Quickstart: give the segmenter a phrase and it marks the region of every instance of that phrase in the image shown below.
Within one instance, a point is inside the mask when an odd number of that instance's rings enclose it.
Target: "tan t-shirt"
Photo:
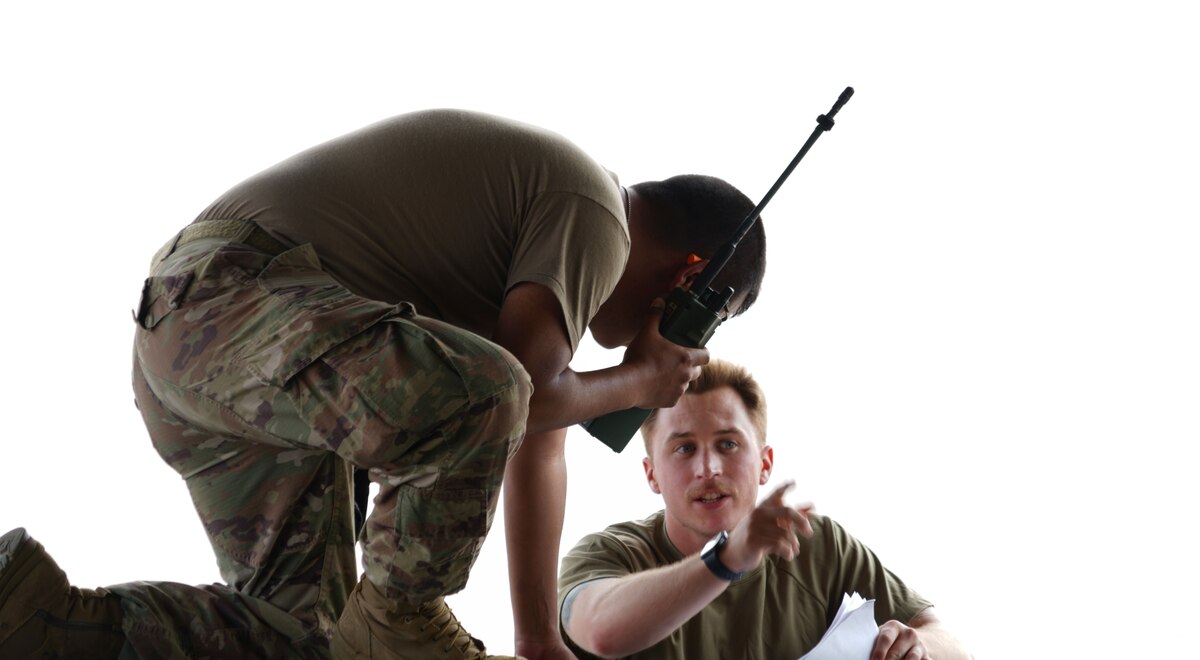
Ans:
[[[631,657],[641,659],[736,659],[741,658],[794,660],[817,645],[847,593],[857,592],[867,599],[874,598],[877,623],[893,619],[907,623],[917,614],[931,605],[886,569],[872,551],[827,517],[812,516],[814,534],[811,539],[800,538],[801,553],[791,562],[770,555],[761,565],[734,582],[708,606],[661,642]],[[603,531],[586,536],[562,559],[559,583],[559,609],[572,588],[590,580],[619,577],[680,561],[684,557],[667,538],[661,511],[646,519],[613,525]],[[593,658],[573,643],[562,630],[564,638],[580,657]]]
[[[491,338],[505,293],[516,284],[528,281],[547,285],[560,301],[572,349],[576,348],[584,330],[623,272],[629,249],[629,236],[617,179],[565,138],[540,128],[484,114],[454,110],[431,110],[397,116],[306,150],[240,183],[217,200],[196,219],[252,219],[271,234],[296,244],[313,243],[325,269],[356,294],[390,302],[409,301],[422,313]]]

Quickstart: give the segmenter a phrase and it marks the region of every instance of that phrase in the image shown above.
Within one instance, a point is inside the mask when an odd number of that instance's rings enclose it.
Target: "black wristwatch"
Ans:
[[[718,577],[731,582],[741,577],[745,573],[734,572],[721,562],[718,553],[729,538],[728,531],[723,530],[705,544],[701,554],[701,558],[709,570]]]

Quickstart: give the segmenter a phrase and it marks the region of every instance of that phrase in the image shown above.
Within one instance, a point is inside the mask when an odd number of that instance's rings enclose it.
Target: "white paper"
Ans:
[[[874,600],[865,600],[857,593],[844,595],[843,601],[833,621],[817,646],[800,658],[800,660],[868,660],[878,631],[874,613]]]

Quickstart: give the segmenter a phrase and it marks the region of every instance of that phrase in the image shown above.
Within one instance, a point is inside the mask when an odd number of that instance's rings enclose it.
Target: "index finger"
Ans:
[[[794,487],[796,483],[795,480],[790,479],[785,481],[769,494],[765,500],[777,505],[783,505],[783,497],[787,491]]]
[[[898,636],[898,633],[893,625],[889,625],[893,621],[889,621],[878,627],[879,631],[877,635],[871,651],[870,660],[885,660],[889,655]]]

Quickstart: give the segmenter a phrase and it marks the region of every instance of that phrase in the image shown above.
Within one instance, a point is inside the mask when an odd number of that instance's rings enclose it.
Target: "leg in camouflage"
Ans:
[[[70,585],[65,574],[38,542],[30,537],[22,527],[0,536],[0,658],[69,658],[80,660],[116,658],[126,642],[121,628],[122,614],[119,599],[105,589],[79,589]]]
[[[127,638],[143,657],[167,658],[214,657],[327,657],[326,640],[356,579],[349,508],[349,465],[328,452],[287,453],[274,446],[250,443],[230,433],[214,433],[212,427],[198,427],[169,411],[147,386],[140,363],[135,363],[134,381],[138,404],[157,451],[185,479],[215,552],[220,572],[227,585],[190,586],[176,583],[140,582],[112,586],[110,590],[122,597]]]
[[[124,600],[127,635],[138,649],[162,657],[203,649],[217,656],[238,652],[274,656],[279,643],[293,654],[306,647],[321,655],[354,581],[349,484],[351,464],[367,468],[381,490],[364,533],[366,577],[390,600],[417,604],[461,589],[491,521],[505,464],[520,442],[531,387],[516,359],[488,341],[447,324],[416,316],[408,305],[394,306],[355,297],[322,272],[310,247],[297,248],[275,257],[234,244],[202,240],[181,247],[161,264],[147,284],[136,342],[135,381],[140,406],[158,452],[185,478],[229,587],[138,583],[113,588]],[[216,637],[195,631],[224,631]]]

